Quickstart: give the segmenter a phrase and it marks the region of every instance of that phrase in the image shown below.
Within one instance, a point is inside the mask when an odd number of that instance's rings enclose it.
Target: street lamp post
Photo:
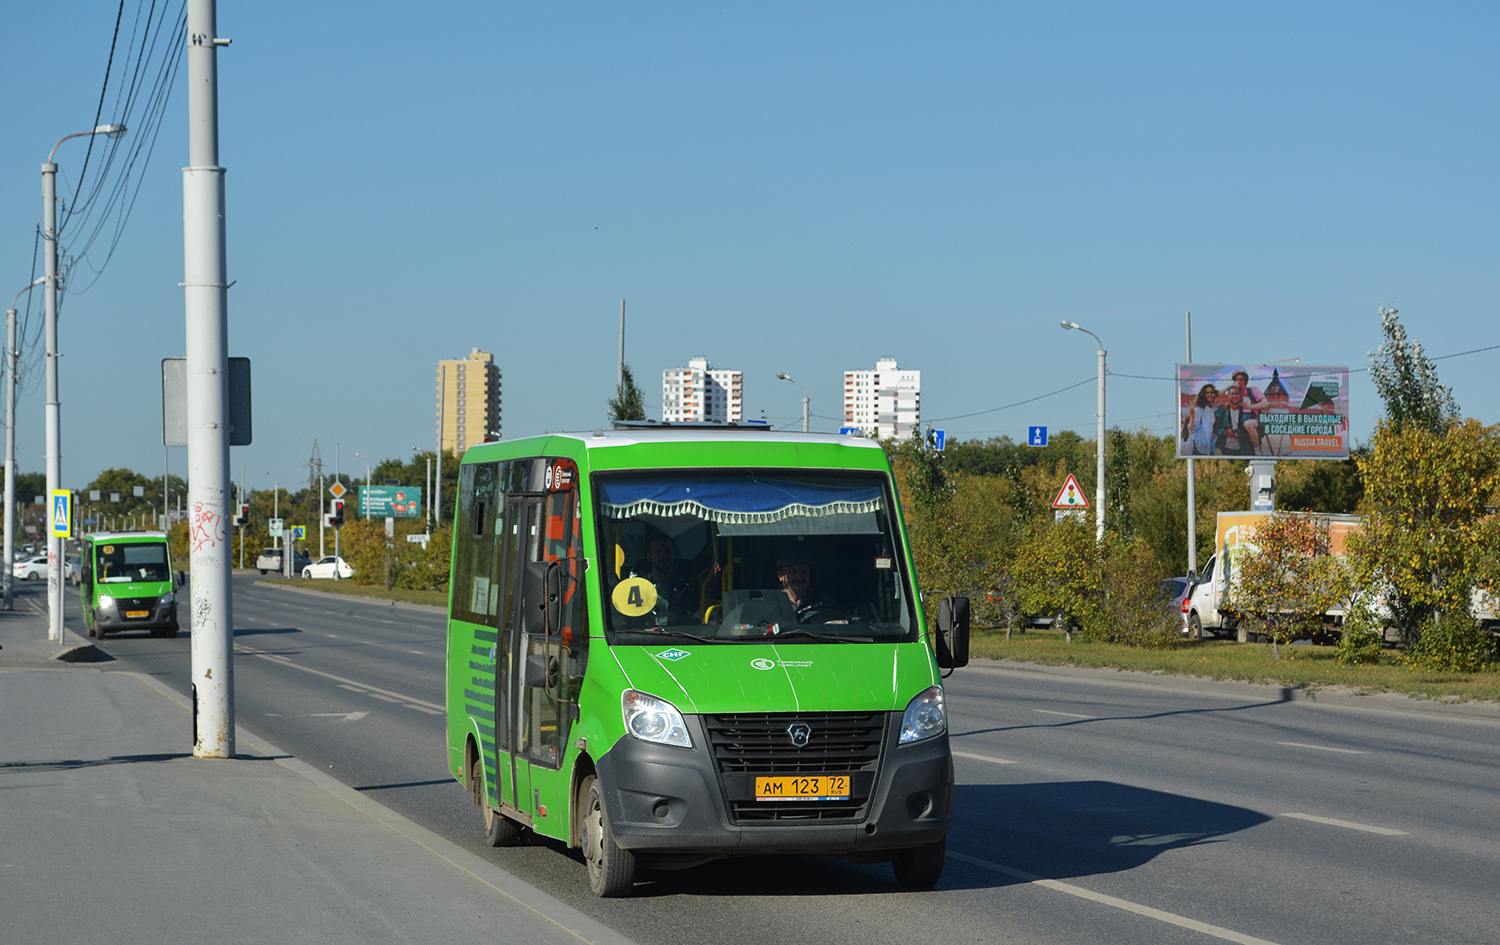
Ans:
[[[13,610],[14,531],[15,525],[15,397],[17,360],[19,355],[16,345],[16,306],[20,296],[46,281],[46,277],[39,277],[28,286],[17,292],[7,313],[6,368],[6,443],[4,485],[3,607],[5,611]]]
[[[363,507],[363,503],[368,502],[368,497],[371,486],[371,474],[369,461],[358,452],[355,452],[356,457],[364,461],[367,468],[367,480],[365,493],[361,497],[360,510],[361,508],[361,515],[364,515]]]
[[[61,488],[60,453],[60,408],[58,388],[57,296],[59,290],[55,182],[57,166],[53,161],[57,148],[66,140],[99,134],[117,138],[127,130],[123,124],[103,124],[92,130],[64,136],[53,147],[46,162],[41,165],[44,195],[45,293],[46,381],[45,426],[47,492],[49,505],[47,540],[49,568],[48,591],[49,639],[63,642],[63,584],[60,578],[63,553],[62,539],[51,532],[51,495]]]
[[[424,477],[424,487],[427,491],[426,501],[429,507],[424,516],[424,524],[429,523],[431,516],[430,506],[432,497],[430,489],[429,481],[431,477],[431,456],[427,457],[427,468]],[[413,452],[421,452],[418,446],[412,446]],[[426,530],[430,531],[430,527]]]
[[[787,374],[778,372],[777,378],[791,382],[800,388],[803,394],[802,401],[802,428],[804,433],[809,432],[809,399],[805,388]]]
[[[1097,444],[1096,497],[1096,536],[1099,541],[1103,540],[1105,529],[1105,433],[1106,427],[1105,400],[1106,352],[1101,340],[1092,332],[1071,321],[1063,320],[1060,326],[1065,329],[1082,331],[1094,338],[1098,345],[1097,357],[1098,369]]]

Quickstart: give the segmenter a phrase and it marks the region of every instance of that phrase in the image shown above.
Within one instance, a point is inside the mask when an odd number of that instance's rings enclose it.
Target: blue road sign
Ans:
[[[67,490],[53,490],[51,494],[52,503],[51,534],[55,537],[71,537],[71,515],[72,499],[71,492]]]
[[[840,434],[845,435],[853,435],[859,433],[859,428],[855,427],[841,427]]]
[[[939,451],[943,451],[945,446],[945,430],[931,430],[931,442],[934,450]]]
[[[1047,427],[1043,426],[1030,426],[1028,429],[1028,445],[1035,447],[1043,447],[1047,446]]]

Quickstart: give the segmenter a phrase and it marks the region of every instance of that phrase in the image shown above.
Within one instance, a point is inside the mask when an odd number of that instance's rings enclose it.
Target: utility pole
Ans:
[[[185,270],[186,366],[192,633],[192,691],[194,710],[194,757],[231,759],[235,754],[232,648],[233,620],[230,591],[228,382],[224,170],[218,162],[217,50],[231,41],[216,36],[216,0],[187,0],[190,165],[183,170]]]
[[[625,306],[626,300],[622,298],[620,302],[619,354],[617,368],[617,396],[619,396],[623,386],[623,377],[625,350]]]
[[[6,443],[4,485],[5,506],[3,516],[4,529],[3,564],[3,607],[7,612],[13,609],[15,510],[15,406],[16,372],[19,354],[16,344],[16,306],[20,296],[46,281],[43,276],[18,292],[6,314],[7,327],[6,358]]]

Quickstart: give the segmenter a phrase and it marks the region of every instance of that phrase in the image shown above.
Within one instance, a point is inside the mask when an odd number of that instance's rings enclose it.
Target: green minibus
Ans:
[[[81,604],[87,635],[101,639],[113,631],[144,629],[157,637],[175,637],[179,629],[175,590],[180,583],[174,574],[167,534],[161,532],[106,532],[83,535],[79,566]]]
[[[562,433],[477,445],[463,455],[456,501],[446,648],[447,749],[450,773],[471,792],[490,846],[515,845],[527,830],[582,850],[595,896],[629,896],[638,869],[681,869],[727,856],[793,853],[837,855],[860,862],[891,862],[900,885],[928,888],[941,877],[953,799],[953,772],[940,671],[968,662],[968,600],[948,596],[936,601],[936,632],[929,638],[888,459],[878,443],[856,436],[772,432],[763,425],[655,424],[643,421],[585,433]]]

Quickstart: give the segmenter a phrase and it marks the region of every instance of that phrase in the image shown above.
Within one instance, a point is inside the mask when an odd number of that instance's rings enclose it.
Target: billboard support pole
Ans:
[[[1196,580],[1197,572],[1197,542],[1196,529],[1195,460],[1189,457],[1186,461],[1186,479],[1188,574]],[[1191,342],[1191,315],[1189,310],[1185,315],[1186,358],[1185,363],[1192,363]]]

